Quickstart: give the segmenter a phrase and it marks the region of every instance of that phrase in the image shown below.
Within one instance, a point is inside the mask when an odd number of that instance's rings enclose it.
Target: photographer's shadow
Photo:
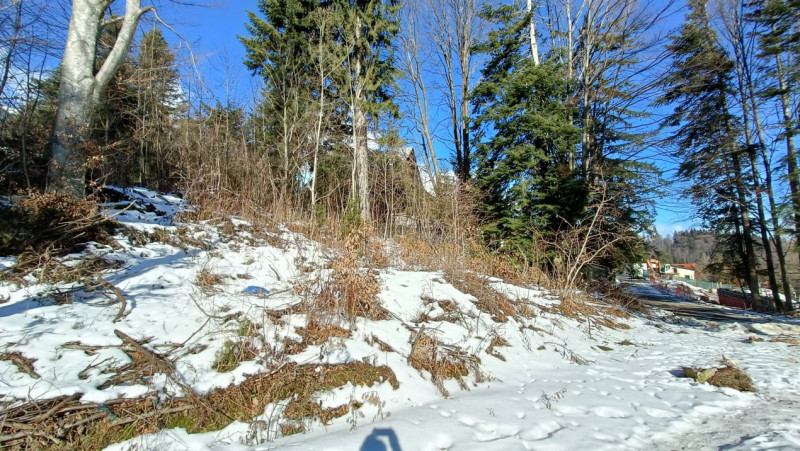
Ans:
[[[362,451],[402,451],[396,434],[392,428],[375,428],[369,436],[367,436],[360,449]]]

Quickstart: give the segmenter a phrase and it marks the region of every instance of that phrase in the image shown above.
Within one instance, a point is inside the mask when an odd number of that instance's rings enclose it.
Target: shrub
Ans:
[[[95,203],[86,199],[77,199],[65,194],[31,192],[19,200],[15,205],[0,207],[0,255],[14,255],[29,251],[40,253],[46,251],[61,254],[71,251],[79,244],[91,241],[107,244],[113,231],[118,225],[115,221],[100,214]]]

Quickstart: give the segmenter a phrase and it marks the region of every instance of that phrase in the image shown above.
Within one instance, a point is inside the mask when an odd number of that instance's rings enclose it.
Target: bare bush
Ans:
[[[620,213],[616,208],[612,198],[608,196],[603,184],[597,184],[592,196],[596,199],[585,218],[572,223],[563,220],[561,228],[554,233],[553,237],[544,241],[545,246],[554,250],[556,255],[552,260],[553,273],[552,281],[559,292],[566,295],[574,293],[582,284],[587,269],[599,266],[605,260],[613,260],[617,249],[635,245],[641,240],[628,229],[624,222],[620,221]]]
[[[448,397],[449,393],[442,383],[448,379],[456,379],[463,390],[468,388],[464,378],[472,373],[477,383],[483,381],[485,377],[480,368],[480,359],[473,355],[468,354],[458,347],[447,345],[439,341],[432,333],[422,330],[415,334],[411,350],[407,360],[410,365],[418,370],[424,370],[430,373],[432,381],[443,396]]]

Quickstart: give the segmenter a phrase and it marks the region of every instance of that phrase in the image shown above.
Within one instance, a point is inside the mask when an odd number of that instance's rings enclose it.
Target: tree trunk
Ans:
[[[767,223],[763,199],[762,189],[759,177],[755,147],[752,141],[751,131],[748,122],[750,113],[743,85],[743,75],[741,71],[741,66],[737,62],[737,72],[739,76],[739,88],[742,101],[742,108],[745,138],[746,142],[748,160],[752,174],[752,180],[757,206],[757,212],[762,243],[765,253],[765,259],[767,266],[767,273],[769,282],[776,308],[780,311],[784,310],[780,297],[780,293],[776,275],[775,266],[770,243]]]
[[[529,30],[530,40],[530,45],[532,58],[535,65],[539,65],[539,56],[537,39],[536,34],[534,18],[533,9],[533,0],[527,0],[527,11],[530,16]]]
[[[782,57],[776,54],[777,75],[781,92],[780,97],[782,110],[784,131],[786,143],[789,181],[793,213],[795,225],[795,230],[796,240],[800,233],[800,173],[798,169],[797,155],[794,144],[794,137],[789,95],[784,71]]]
[[[47,190],[53,192],[64,192],[80,198],[84,195],[86,154],[85,141],[90,125],[93,107],[102,97],[106,88],[124,60],[134,36],[139,19],[149,8],[141,9],[141,0],[127,0],[125,13],[119,34],[110,53],[98,72],[94,74],[97,41],[104,13],[112,0],[73,0],[72,11],[64,54],[61,64],[61,78],[58,95],[58,104],[51,144],[51,158],[48,175]]]
[[[353,108],[354,170],[354,187],[357,191],[361,218],[364,223],[369,223],[371,219],[371,211],[369,195],[368,158],[368,136],[366,122],[366,115],[362,106],[365,99],[361,81],[362,61],[356,45],[355,64],[355,80]],[[359,42],[361,35],[361,20],[358,16],[355,26],[355,42]]]
[[[22,2],[20,2],[16,5],[17,9],[15,17],[12,35],[9,37],[9,41],[5,50],[4,66],[2,78],[0,80],[0,96],[4,92],[11,72],[12,61],[19,38],[19,33],[22,27],[21,18],[22,20]],[[0,133],[3,130],[7,116],[9,115],[2,115],[4,116],[0,121]]]
[[[455,155],[455,172],[459,181],[466,182],[470,179],[471,159],[469,145],[469,95],[473,33],[472,27],[476,6],[474,0],[430,0],[430,4],[433,8],[433,22],[431,26],[441,65],[442,75],[445,79],[447,101],[450,117]],[[455,58],[457,56],[460,73],[460,91],[457,97],[456,77]]]
[[[745,3],[740,0],[733,0],[722,5],[720,9],[734,53],[738,84],[748,156],[750,162],[756,196],[759,221],[761,225],[761,237],[766,253],[767,268],[770,286],[778,309],[791,309],[791,299],[792,291],[787,272],[779,221],[780,214],[777,209],[772,184],[772,169],[766,150],[766,138],[760,118],[758,100],[753,83],[751,69],[754,56],[753,50],[746,41],[747,35],[743,18]],[[762,196],[766,193],[769,204],[770,221],[775,239],[774,243],[778,260],[778,270],[780,274],[780,287],[779,286],[769,238],[769,227]],[[764,173],[764,180],[761,184],[757,160],[761,157]],[[785,293],[787,303],[785,305],[780,301],[780,288]],[[755,137],[751,131],[750,123],[755,130]]]
[[[311,202],[312,207],[315,206],[317,201],[316,188],[318,169],[318,159],[322,138],[322,130],[325,107],[325,73],[322,61],[319,61],[320,66],[319,103],[318,119],[315,129],[315,145],[313,157],[312,179],[310,188]],[[322,44],[323,36],[320,36],[319,57],[322,60]],[[324,28],[324,22],[322,26]]]
[[[757,265],[755,255],[755,248],[752,237],[752,226],[750,221],[748,209],[749,207],[743,173],[738,153],[732,146],[736,145],[732,143],[729,150],[734,172],[734,186],[736,191],[739,214],[741,222],[741,227],[744,246],[744,263],[746,282],[751,292],[754,306],[760,305],[760,287],[756,273]],[[726,126],[730,137],[731,129],[728,123]]]
[[[371,212],[368,167],[368,137],[366,120],[366,116],[362,108],[357,108],[354,118],[356,131],[359,137],[356,149],[357,175],[357,183],[361,218],[363,222],[368,223],[371,221]]]
[[[433,138],[430,129],[430,119],[427,87],[423,74],[422,62],[419,53],[420,49],[419,28],[416,18],[421,15],[420,6],[416,0],[408,3],[407,7],[411,9],[405,22],[407,26],[405,36],[401,38],[405,55],[405,67],[409,74],[409,78],[414,90],[414,99],[417,117],[417,126],[422,135],[422,145],[427,169],[431,176],[434,186],[438,185],[440,178],[440,171],[435,151]]]
[[[470,63],[472,52],[472,17],[473,19],[472,3],[464,3],[465,9],[461,15],[461,22],[457,24],[458,36],[458,48],[461,77],[461,126],[462,140],[461,138],[463,174],[462,182],[467,182],[471,177],[471,160],[469,126],[470,119],[469,112],[470,68]]]

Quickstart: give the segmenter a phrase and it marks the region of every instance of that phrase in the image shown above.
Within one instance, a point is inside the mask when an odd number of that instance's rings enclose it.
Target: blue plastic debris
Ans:
[[[244,289],[244,293],[247,294],[251,295],[264,296],[269,295],[270,291],[268,289],[258,286],[249,286]]]

